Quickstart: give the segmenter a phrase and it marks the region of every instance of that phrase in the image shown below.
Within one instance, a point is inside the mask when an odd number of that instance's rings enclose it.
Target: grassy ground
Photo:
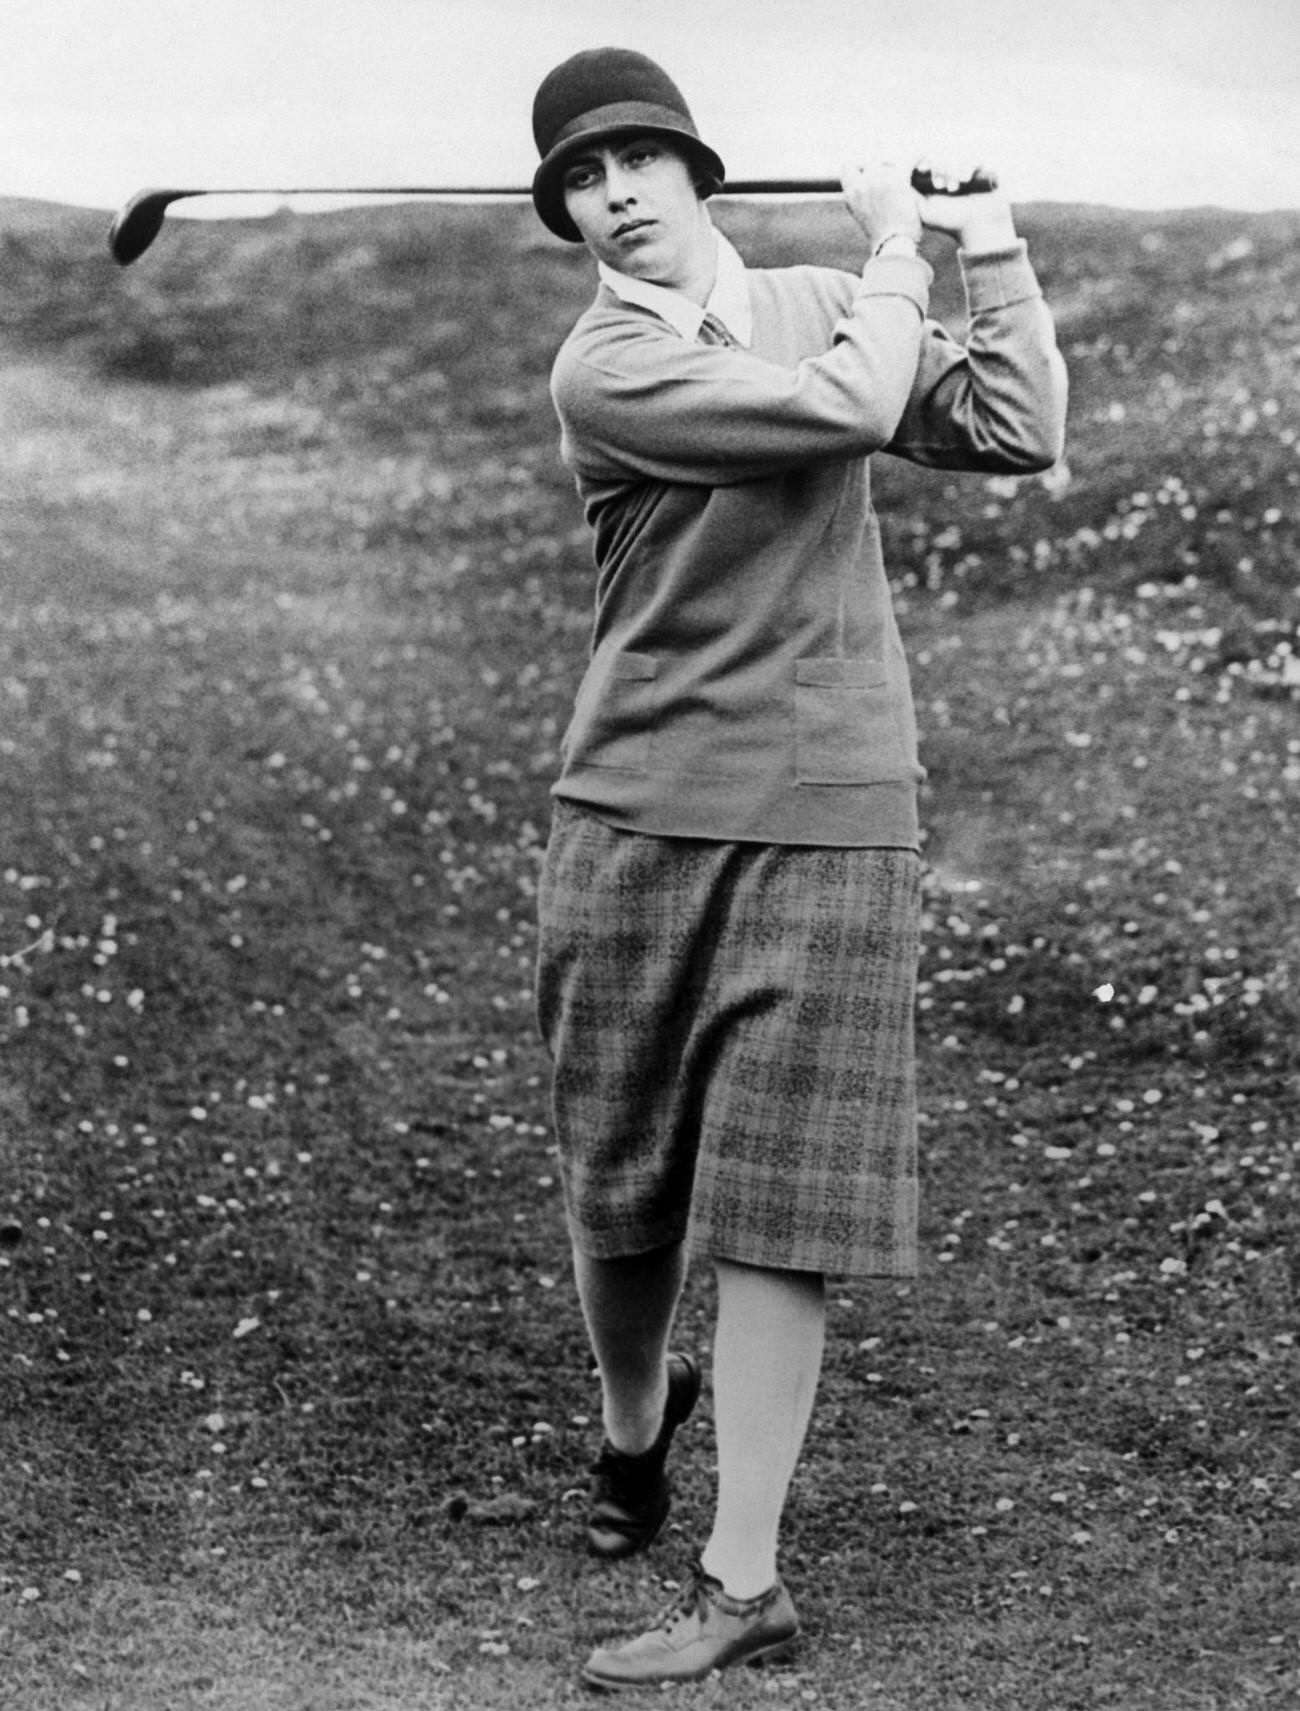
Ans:
[[[544,396],[550,350],[590,289],[582,262],[505,216],[373,211],[230,230],[175,226],[125,275],[99,256],[100,221],[9,206],[4,213],[0,673],[0,1704],[18,1711],[469,1711],[582,1703],[575,1667],[592,1642],[657,1608],[708,1520],[708,1412],[682,1436],[676,1530],[641,1564],[597,1570],[580,1553],[580,1501],[597,1400],[570,1281],[530,992],[534,894],[558,740],[585,650],[591,571]],[[1075,383],[1068,471],[1021,484],[881,470],[881,510],[924,730],[929,874],[921,1008],[926,1269],[917,1284],[835,1290],[825,1384],[789,1514],[785,1566],[810,1637],[797,1663],[677,1693],[691,1705],[1183,1710],[1293,1704],[1300,1689],[1296,1295],[1299,733],[1294,220],[1039,211],[1027,214]],[[823,212],[756,227],[741,209],[728,222],[750,252],[848,257],[847,234]],[[710,1281],[693,1278],[680,1336],[707,1349]]]

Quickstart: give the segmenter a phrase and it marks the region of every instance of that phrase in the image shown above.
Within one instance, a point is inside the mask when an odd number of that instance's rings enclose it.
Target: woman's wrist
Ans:
[[[876,242],[871,253],[872,260],[882,255],[903,255],[915,258],[919,253],[919,242],[917,237],[909,232],[899,230],[887,233]]]
[[[996,253],[1014,248],[1020,240],[1009,212],[1004,216],[976,220],[958,234],[958,242],[963,253],[969,257]]]

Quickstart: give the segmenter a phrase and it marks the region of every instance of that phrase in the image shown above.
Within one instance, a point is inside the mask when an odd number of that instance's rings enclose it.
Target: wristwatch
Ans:
[[[872,260],[884,254],[908,255],[914,258],[919,254],[919,240],[909,233],[899,231],[887,234],[877,242],[872,252]]]

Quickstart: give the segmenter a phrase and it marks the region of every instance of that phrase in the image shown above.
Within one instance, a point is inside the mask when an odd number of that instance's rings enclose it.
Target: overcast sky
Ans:
[[[955,154],[996,166],[1014,199],[1082,200],[1148,208],[1208,203],[1237,208],[1300,207],[1300,0],[321,0],[0,0],[0,193],[112,208],[143,185],[527,182],[535,163],[529,120],[533,89],[551,66],[578,48],[610,44],[640,48],[660,60],[684,88],[702,132],[737,176],[835,173],[846,156]]]

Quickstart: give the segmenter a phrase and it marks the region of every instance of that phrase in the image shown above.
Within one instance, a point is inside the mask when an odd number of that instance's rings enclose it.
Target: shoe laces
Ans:
[[[679,1591],[673,1601],[664,1612],[658,1625],[667,1634],[672,1635],[686,1622],[702,1614],[707,1601],[707,1587],[711,1585],[721,1590],[721,1584],[705,1572],[699,1559],[691,1559],[689,1580]]]

